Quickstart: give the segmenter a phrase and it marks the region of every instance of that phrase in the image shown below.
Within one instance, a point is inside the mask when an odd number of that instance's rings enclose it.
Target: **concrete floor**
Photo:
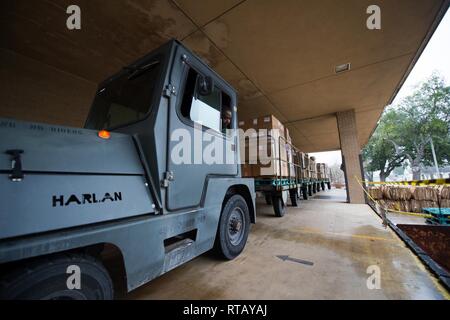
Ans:
[[[345,203],[345,190],[334,190],[317,193],[318,198],[301,202],[298,208],[289,207],[287,215],[281,219],[275,217],[270,206],[265,205],[259,199],[257,209],[257,223],[252,227],[247,245],[243,253],[233,261],[219,261],[206,254],[158,278],[127,295],[128,299],[448,299],[449,295],[445,290],[403,243],[391,230],[383,227],[381,221],[367,205],[351,205]],[[381,272],[381,289],[368,290],[366,282],[369,276],[366,272],[370,265],[378,265]],[[313,265],[304,264],[278,258],[279,255],[312,262]]]

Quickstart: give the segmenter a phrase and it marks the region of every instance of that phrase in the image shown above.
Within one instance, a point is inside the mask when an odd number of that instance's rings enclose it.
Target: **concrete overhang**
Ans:
[[[366,27],[367,7],[375,3],[371,0],[322,1],[224,0],[220,1],[194,0],[144,0],[104,1],[80,0],[42,1],[2,0],[0,16],[1,48],[17,53],[93,83],[97,83],[127,64],[172,38],[177,38],[202,57],[214,69],[239,91],[239,117],[246,118],[272,113],[288,126],[296,146],[308,152],[340,149],[335,112],[355,109],[359,142],[362,147],[367,141],[386,105],[390,103],[421,53],[449,5],[449,0],[395,0],[375,2],[381,9],[381,30],[370,30]],[[72,4],[80,5],[82,12],[82,30],[71,31],[66,28],[66,8]],[[351,70],[339,74],[335,74],[335,66],[351,62]]]

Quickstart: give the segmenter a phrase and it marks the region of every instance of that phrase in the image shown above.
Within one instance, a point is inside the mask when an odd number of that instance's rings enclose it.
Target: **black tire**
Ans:
[[[297,207],[298,206],[298,202],[297,200],[298,196],[297,191],[296,189],[291,189],[289,190],[291,203],[293,207]]]
[[[113,285],[110,276],[108,272],[100,261],[87,254],[60,254],[34,260],[15,268],[10,272],[5,274],[0,281],[0,299],[37,300],[109,300],[113,299]],[[67,284],[71,282],[69,278],[74,275],[73,271],[68,270],[68,267],[73,265],[79,267],[80,273],[80,289],[69,289]]]
[[[307,186],[308,190],[308,194],[311,198],[313,196],[312,185],[311,184]]]
[[[228,199],[223,207],[220,219],[215,242],[215,250],[223,259],[231,260],[238,256],[243,251],[248,237],[250,226],[250,218],[249,209],[245,200],[241,195],[235,194]]]
[[[322,191],[325,191],[325,182],[321,182],[321,185]]]
[[[305,187],[304,187],[300,190],[302,190],[303,199],[306,200],[308,200],[308,191],[307,189],[309,188]]]
[[[286,207],[283,200],[281,196],[275,195],[272,198],[273,210],[274,208],[275,216],[278,217],[282,217],[284,216],[286,211]]]
[[[272,199],[270,194],[265,194],[265,201],[267,205],[272,205]]]
[[[331,190],[331,182],[327,182],[328,191],[329,190]]]
[[[313,194],[317,193],[317,187],[316,183],[313,183],[312,186],[312,190]]]

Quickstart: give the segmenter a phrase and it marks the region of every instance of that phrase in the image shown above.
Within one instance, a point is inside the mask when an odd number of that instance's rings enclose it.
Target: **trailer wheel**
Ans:
[[[301,190],[302,190],[303,199],[306,200],[308,200],[308,189],[307,187],[303,187]]]
[[[322,191],[325,191],[325,182],[321,182],[321,185]]]
[[[265,194],[265,201],[267,205],[272,205],[272,201],[271,196],[270,194]]]
[[[282,197],[278,195],[274,195],[272,198],[272,202],[274,211],[275,212],[275,216],[279,217],[283,217],[285,215],[286,209],[285,204]]]
[[[331,190],[331,183],[329,180],[327,183],[328,190]]]
[[[0,299],[39,300],[109,300],[113,299],[113,285],[108,272],[100,261],[88,255],[87,254],[59,254],[45,258],[40,258],[13,270],[1,278],[0,283]],[[79,283],[76,276],[76,272],[79,272]],[[79,290],[77,284],[79,284]]]
[[[235,194],[229,198],[223,208],[220,219],[215,244],[215,251],[224,259],[231,260],[238,256],[243,251],[248,237],[250,225],[250,219],[249,210],[246,201],[241,195]]]
[[[298,199],[297,189],[291,189],[289,190],[290,196],[290,198],[292,206],[297,207],[298,205],[297,197]]]

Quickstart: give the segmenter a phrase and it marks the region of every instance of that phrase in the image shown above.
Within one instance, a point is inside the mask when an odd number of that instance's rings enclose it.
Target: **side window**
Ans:
[[[195,70],[191,68],[188,73],[181,108],[181,112],[182,116],[206,127],[210,128],[219,132],[226,133],[226,129],[231,129],[232,118],[231,105],[231,100],[229,96],[215,86],[209,95],[201,95],[197,90],[199,75]]]

